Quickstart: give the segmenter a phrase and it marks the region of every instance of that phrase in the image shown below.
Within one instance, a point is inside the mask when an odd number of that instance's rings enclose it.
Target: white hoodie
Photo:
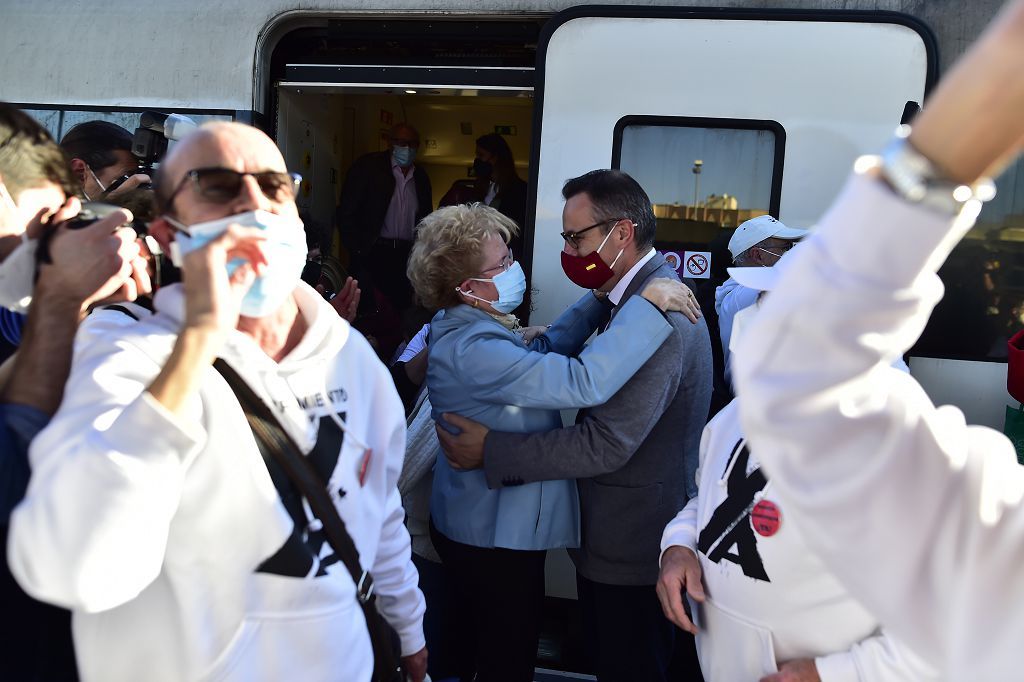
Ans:
[[[12,516],[8,555],[12,571],[28,594],[74,610],[73,628],[80,672],[84,680],[366,680],[372,669],[372,650],[351,577],[322,539],[305,503],[290,505],[303,527],[293,521],[262,459],[244,415],[227,384],[211,366],[188,409],[189,419],[177,419],[144,392],[168,357],[184,314],[181,288],[163,288],[156,297],[157,314],[127,327],[106,322],[109,333],[93,334],[86,320],[78,344],[61,409],[31,447],[32,478],[26,498]],[[363,566],[373,572],[380,610],[401,635],[404,656],[423,648],[422,619],[425,607],[413,566],[396,483],[404,455],[405,427],[402,407],[388,373],[365,342],[311,289],[301,284],[294,294],[309,328],[295,350],[276,364],[248,336],[233,332],[220,355],[265,399],[320,472],[329,475],[329,490],[359,551]],[[337,412],[348,428],[346,436],[328,415]]]
[[[699,492],[664,530],[662,550],[674,545],[690,548],[699,557],[707,601],[693,610],[698,628],[697,647],[704,678],[710,682],[756,682],[764,675],[777,671],[777,664],[799,658],[813,658],[822,682],[911,682],[938,679],[937,673],[879,628],[879,624],[847,591],[806,545],[788,510],[790,505],[780,499],[761,472],[757,456],[746,447],[739,426],[738,401],[734,400],[706,426],[700,446]],[[775,506],[782,522],[755,532],[751,512],[760,518],[762,500]]]

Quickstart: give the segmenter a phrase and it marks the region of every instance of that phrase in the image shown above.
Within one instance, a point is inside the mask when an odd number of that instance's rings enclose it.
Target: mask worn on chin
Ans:
[[[407,146],[395,146],[392,151],[392,156],[395,163],[404,168],[409,166],[414,162],[416,155],[416,150]]]
[[[505,271],[493,278],[469,278],[473,281],[493,282],[498,291],[499,298],[495,301],[490,301],[477,296],[468,291],[462,291],[460,287],[456,287],[457,292],[469,297],[489,304],[497,311],[501,313],[510,313],[522,303],[526,288],[526,281],[525,274],[519,263],[515,262]]]
[[[0,265],[0,305],[13,311],[26,314],[31,303],[37,264],[36,254],[38,245],[38,239],[29,239],[27,233],[22,233],[21,242],[7,257]]]
[[[574,256],[567,253],[563,250],[561,254],[561,262],[563,270],[568,278],[574,283],[583,288],[594,290],[598,289],[610,280],[614,274],[612,268],[625,250],[621,250],[610,266],[601,259],[600,252],[613,232],[610,231],[597,249],[586,256]]]
[[[299,282],[308,251],[302,224],[300,220],[258,210],[187,226],[165,215],[165,220],[182,231],[177,233],[170,247],[171,260],[176,267],[181,267],[184,255],[201,247],[227,230],[229,226],[235,224],[247,227],[256,227],[265,231],[267,239],[261,246],[267,262],[261,275],[257,276],[241,303],[240,314],[249,317],[263,317],[277,310],[287,299]],[[226,264],[229,277],[244,263],[244,259],[234,259]]]
[[[484,179],[492,178],[493,173],[493,165],[490,163],[477,158],[473,162],[474,177]]]

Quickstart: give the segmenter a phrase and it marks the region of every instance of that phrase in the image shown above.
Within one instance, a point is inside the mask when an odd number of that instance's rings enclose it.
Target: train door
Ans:
[[[561,190],[564,181],[594,168],[618,167],[635,176],[651,197],[658,221],[656,244],[684,276],[695,278],[710,290],[723,279],[729,257],[725,247],[732,228],[749,217],[768,213],[795,227],[811,227],[836,195],[856,156],[879,149],[909,110],[913,111],[936,75],[935,43],[927,28],[909,16],[882,12],[798,12],[619,7],[581,7],[562,12],[547,23],[538,51],[536,179],[535,225],[533,249],[534,324],[548,322],[582,293],[565,279],[559,266]]]

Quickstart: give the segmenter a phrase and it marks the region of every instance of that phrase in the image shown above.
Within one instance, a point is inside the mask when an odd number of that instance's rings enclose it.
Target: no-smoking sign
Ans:
[[[685,251],[683,259],[683,272],[681,273],[684,277],[701,278],[710,279],[711,252]]]

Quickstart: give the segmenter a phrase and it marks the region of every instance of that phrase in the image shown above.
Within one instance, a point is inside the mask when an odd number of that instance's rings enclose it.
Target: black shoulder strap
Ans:
[[[235,371],[221,357],[214,362],[214,368],[222,375],[234,392],[246,416],[263,456],[277,462],[302,495],[308,501],[313,512],[323,525],[324,533],[355,581],[360,602],[370,601],[373,597],[372,577],[361,566],[357,549],[323,482],[295,442],[283,429],[269,407]]]
[[[321,522],[328,541],[348,570],[356,586],[357,599],[363,611],[374,655],[373,682],[390,682],[403,679],[400,657],[400,644],[397,634],[376,608],[373,578],[360,564],[358,551],[326,488],[325,484],[294,441],[284,430],[270,408],[222,358],[218,358],[213,365],[231,387],[243,410],[264,459],[276,461],[309,504],[313,512]]]

